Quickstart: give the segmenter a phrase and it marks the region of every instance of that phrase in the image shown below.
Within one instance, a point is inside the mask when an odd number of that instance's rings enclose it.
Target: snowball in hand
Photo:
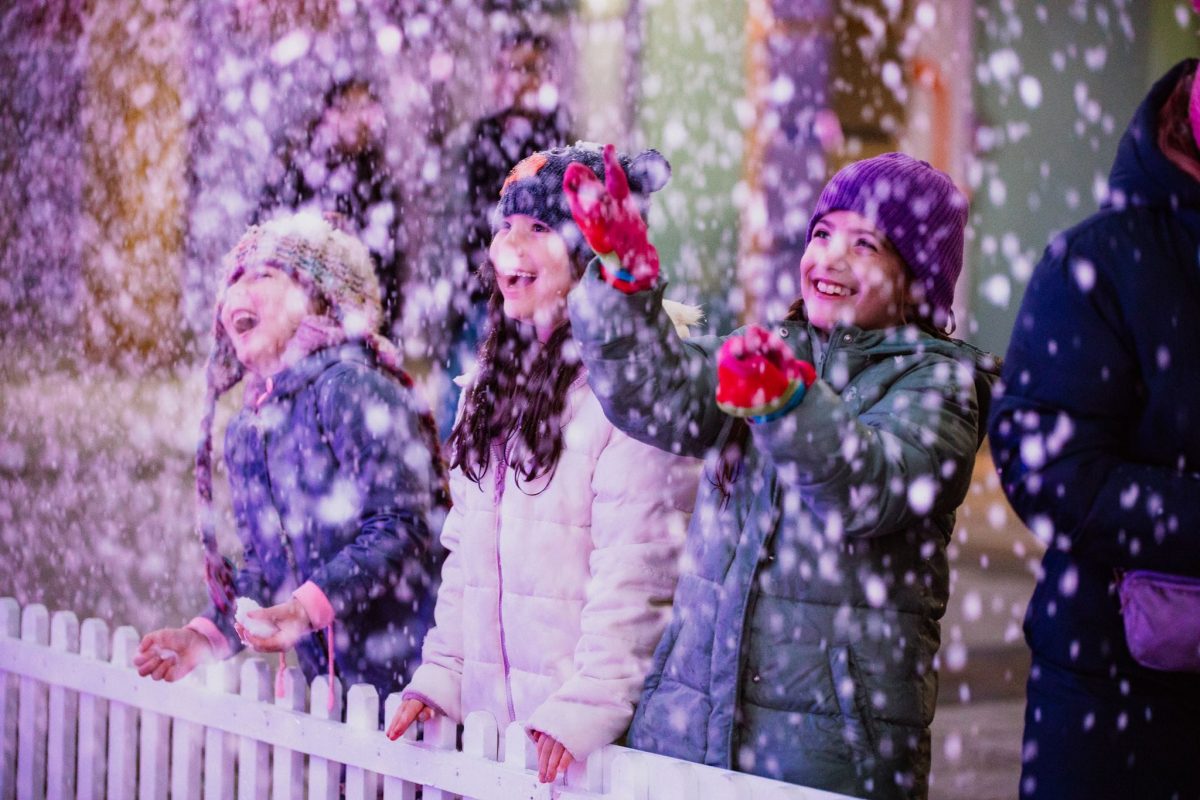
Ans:
[[[257,637],[264,637],[272,635],[277,631],[277,627],[272,623],[268,621],[248,618],[247,614],[251,611],[261,610],[260,604],[251,598],[239,597],[236,602],[235,620],[251,635]]]

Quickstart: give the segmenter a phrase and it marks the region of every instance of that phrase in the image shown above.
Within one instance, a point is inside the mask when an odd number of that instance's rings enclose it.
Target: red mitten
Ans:
[[[603,150],[605,181],[602,185],[592,170],[578,162],[569,165],[564,173],[563,186],[573,217],[591,248],[601,259],[601,274],[606,282],[625,293],[632,293],[653,287],[657,282],[659,268],[658,251],[648,242],[646,225],[631,195],[626,174],[618,162],[615,147],[609,143]]]
[[[751,325],[739,336],[732,336],[725,341],[718,353],[718,385],[716,399],[720,409],[730,415],[745,418],[754,423],[772,421],[786,414],[801,402],[807,389],[816,379],[815,370],[810,363],[797,359],[785,343],[776,335],[760,327]]]

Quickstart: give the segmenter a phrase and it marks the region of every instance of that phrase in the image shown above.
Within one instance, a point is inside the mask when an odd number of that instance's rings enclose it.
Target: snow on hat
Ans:
[[[816,223],[825,215],[836,210],[853,211],[868,219],[884,234],[903,260],[918,285],[923,291],[920,314],[938,327],[945,327],[952,322],[951,308],[955,285],[963,265],[964,235],[969,203],[948,175],[927,163],[896,151],[853,163],[840,170],[823,189],[808,225],[805,244],[811,240]]]
[[[532,154],[514,166],[503,184],[499,202],[493,215],[492,225],[494,231],[505,217],[516,214],[526,215],[537,219],[563,235],[576,259],[589,259],[592,255],[575,225],[563,188],[563,178],[568,165],[577,162],[589,167],[602,181],[604,177],[603,148],[598,143],[578,142],[572,146],[561,147]],[[627,176],[631,192],[643,217],[647,216],[650,194],[663,188],[671,176],[671,166],[657,150],[649,149],[631,159],[628,155],[620,154],[618,159]]]

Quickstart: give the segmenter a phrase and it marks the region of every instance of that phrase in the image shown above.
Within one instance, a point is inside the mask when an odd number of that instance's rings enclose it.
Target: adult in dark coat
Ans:
[[[403,197],[385,155],[386,117],[383,106],[371,85],[360,78],[337,83],[325,94],[321,114],[309,121],[301,137],[282,146],[279,159],[269,165],[267,180],[252,220],[255,224],[304,209],[341,214],[368,248],[382,292],[385,334],[390,335],[403,310],[403,287],[409,276],[402,220]]]
[[[1200,86],[1193,91],[1195,59],[1176,65],[1149,91],[1122,140],[1111,174],[1109,200],[1095,215],[1053,239],[1030,282],[1017,319],[1003,373],[1004,393],[994,406],[990,426],[992,448],[1005,490],[1016,512],[1049,547],[1026,617],[1025,634],[1034,657],[1028,687],[1020,795],[1039,798],[1200,797],[1200,675],[1157,671],[1138,665],[1129,652],[1115,583],[1117,570],[1146,569],[1200,578],[1200,204],[1200,152],[1188,116],[1189,101],[1200,112]]]

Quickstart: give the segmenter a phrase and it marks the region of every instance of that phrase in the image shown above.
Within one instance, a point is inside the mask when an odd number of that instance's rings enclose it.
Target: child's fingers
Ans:
[[[173,666],[173,662],[166,660],[161,660],[159,665],[154,671],[151,676],[154,680],[162,680],[167,677]]]
[[[557,777],[564,754],[566,752],[564,746],[559,742],[548,737],[546,741],[552,742],[552,745],[546,748],[549,752],[545,767],[540,777],[542,781],[548,783],[554,781]]]
[[[403,702],[393,717],[385,735],[394,741],[404,734],[414,721],[419,718],[423,721],[427,721],[431,715],[427,716],[428,709],[421,701],[409,699]]]
[[[143,658],[141,657],[135,657],[134,664],[138,672],[139,676],[144,677],[151,674],[163,661],[156,655],[149,655]]]

